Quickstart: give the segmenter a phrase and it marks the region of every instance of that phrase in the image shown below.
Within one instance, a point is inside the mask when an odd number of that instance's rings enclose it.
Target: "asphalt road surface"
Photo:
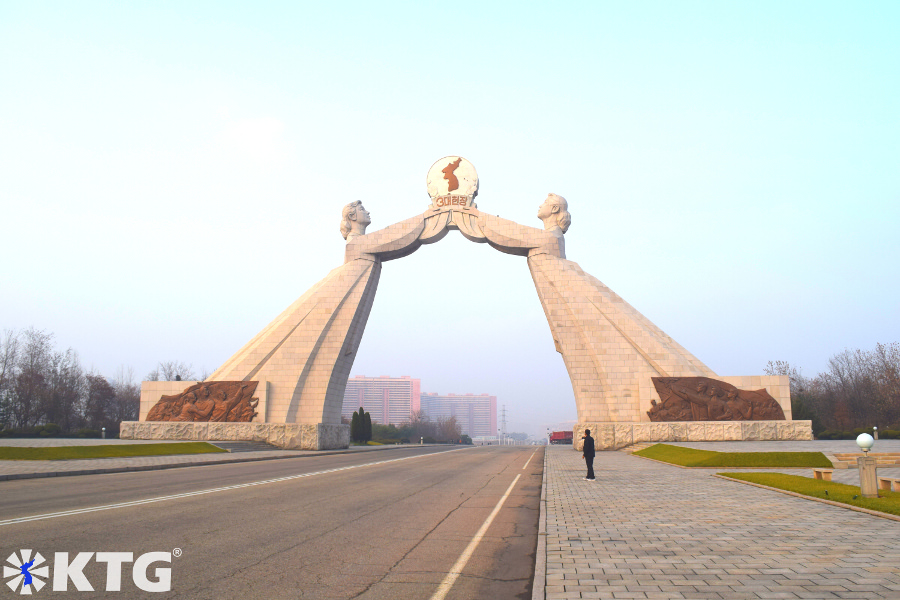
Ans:
[[[444,599],[530,599],[536,543],[543,462],[542,447],[412,447],[395,450],[156,471],[0,482],[0,561],[24,548],[40,552],[51,567],[45,589],[37,594],[53,597],[160,598]],[[159,561],[139,570],[126,561],[121,568],[121,591],[106,591],[109,582],[107,564],[90,557],[82,571],[93,592],[76,591],[77,570],[66,582],[68,593],[52,591],[54,575],[66,574],[56,558],[56,552],[67,552],[71,563],[79,552],[130,552],[134,559],[150,551],[172,556],[171,563]],[[143,592],[134,582],[132,570],[146,573],[149,584],[166,575],[156,569],[170,568],[171,592]],[[3,585],[0,594],[15,596]],[[3,583],[13,579],[4,572]]]

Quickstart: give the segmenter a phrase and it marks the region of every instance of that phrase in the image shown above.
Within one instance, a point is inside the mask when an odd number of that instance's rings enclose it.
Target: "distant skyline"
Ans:
[[[58,347],[76,349],[84,365],[110,377],[123,364],[142,379],[159,361],[180,360],[210,373],[306,290],[342,263],[344,242],[337,228],[343,204],[360,198],[372,215],[370,233],[426,209],[425,172],[437,158],[459,154],[473,163],[481,180],[478,209],[538,228],[537,208],[549,191],[567,197],[573,223],[566,236],[566,253],[720,375],[760,374],[768,360],[786,360],[812,377],[839,351],[900,340],[900,234],[900,110],[900,3],[721,3],[713,2],[558,3],[536,6],[507,3],[408,4],[184,3],[179,4],[0,2],[0,200],[3,224],[0,329],[38,328],[55,334]],[[524,259],[501,254],[451,232],[446,239],[386,265],[352,374],[417,376],[428,391],[490,393],[509,408],[509,430],[542,435],[547,425],[576,418],[569,376],[553,343]]]

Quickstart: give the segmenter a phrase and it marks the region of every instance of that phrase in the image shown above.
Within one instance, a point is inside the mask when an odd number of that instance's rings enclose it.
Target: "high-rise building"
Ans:
[[[432,421],[442,417],[447,418],[455,416],[463,433],[472,437],[497,435],[497,406],[496,397],[485,394],[476,395],[472,394],[459,395],[453,394],[444,395],[425,393],[421,393],[421,409]]]
[[[396,377],[383,376],[377,377],[356,376],[349,379],[345,391],[341,415],[350,419],[352,413],[363,407],[365,411],[369,412],[374,423],[399,425],[409,421],[411,413],[420,410],[420,380],[408,376]]]

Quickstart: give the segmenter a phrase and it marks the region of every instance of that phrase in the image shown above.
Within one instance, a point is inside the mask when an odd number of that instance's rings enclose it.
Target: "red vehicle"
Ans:
[[[550,440],[550,444],[572,444],[573,440],[573,431],[557,431],[551,433]]]

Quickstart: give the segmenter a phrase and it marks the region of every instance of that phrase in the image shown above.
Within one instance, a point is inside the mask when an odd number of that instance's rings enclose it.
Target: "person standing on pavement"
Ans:
[[[584,480],[591,481],[595,480],[595,477],[593,469],[593,463],[595,455],[595,449],[594,440],[590,435],[590,430],[586,428],[583,438],[583,458],[586,462],[587,468],[587,474]]]

